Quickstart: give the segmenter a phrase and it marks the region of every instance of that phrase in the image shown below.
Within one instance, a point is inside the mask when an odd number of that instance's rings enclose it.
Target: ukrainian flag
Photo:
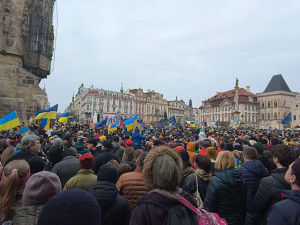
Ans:
[[[48,131],[50,128],[50,119],[46,118],[43,118],[41,122],[41,127],[46,131]]]
[[[14,111],[1,118],[0,121],[0,130],[9,130],[13,128],[21,125],[18,117],[15,111]]]
[[[69,114],[69,112],[65,113],[58,119],[58,122],[63,123],[67,123]]]
[[[137,114],[131,118],[128,119],[124,121],[124,125],[126,126],[127,130],[128,131],[132,130],[135,123],[136,125],[137,121]]]
[[[191,129],[193,127],[195,127],[195,125],[194,121],[190,121],[190,125]]]
[[[23,136],[27,133],[31,131],[30,130],[28,127],[24,126],[25,127],[22,127],[18,133],[19,135]]]
[[[240,127],[240,119],[238,119],[237,122],[237,127]]]
[[[116,117],[116,122],[112,125],[110,127],[109,131],[116,131],[117,130],[117,126],[119,126],[119,120],[117,116]]]
[[[57,117],[57,112],[58,104],[48,109],[35,113],[36,117],[33,119],[37,120],[45,118],[52,119],[56,119]]]

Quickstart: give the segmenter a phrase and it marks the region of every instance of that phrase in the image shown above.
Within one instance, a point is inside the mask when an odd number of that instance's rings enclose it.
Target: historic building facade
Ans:
[[[16,1],[8,0],[0,1],[0,95],[0,117],[14,110],[16,110],[21,120],[31,117],[36,112],[45,108],[47,104],[47,98],[46,94],[39,86],[41,79],[46,78],[50,73],[50,66],[53,50],[54,33],[52,23],[54,0],[43,1],[37,0],[22,0]]]
[[[179,101],[176,96],[176,99],[171,101],[168,101],[168,118],[170,118],[174,116],[176,120],[176,122],[181,124],[184,125],[185,121],[190,119],[190,109],[188,105],[187,106],[183,100],[181,100]]]
[[[70,112],[70,116],[75,120],[83,124],[89,123],[89,122],[94,114],[96,112],[98,121],[102,119],[107,117],[109,118],[117,116],[120,118],[121,116],[125,119],[131,117],[135,113],[134,106],[134,95],[130,93],[123,93],[123,91],[117,92],[100,89],[95,89],[93,86],[89,88],[85,88],[83,84],[79,88],[77,94],[73,98],[71,103],[67,110]]]
[[[219,126],[224,125],[228,126],[236,123],[239,118],[242,126],[251,126],[258,127],[258,104],[256,95],[250,92],[250,88],[248,85],[245,90],[245,88],[239,88],[237,79],[235,89],[223,92],[219,92],[214,96],[202,102],[202,104],[196,112],[196,125],[207,125],[211,124]]]
[[[146,92],[146,116],[145,116],[143,121],[146,123],[152,123],[157,122],[163,119],[168,118],[168,105],[167,100],[163,98],[163,94],[160,94],[156,92],[148,90],[148,92]]]
[[[259,123],[260,127],[269,127],[281,129],[283,128],[283,125],[281,123],[282,119],[286,117],[292,111],[292,122],[284,127],[293,127],[300,125],[299,110],[299,93],[292,92],[286,83],[282,75],[280,74],[278,75],[274,75],[267,86],[263,93],[258,93],[257,96],[259,104]]]

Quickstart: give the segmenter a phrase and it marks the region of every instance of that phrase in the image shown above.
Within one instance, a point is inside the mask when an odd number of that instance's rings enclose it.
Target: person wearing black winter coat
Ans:
[[[290,185],[285,181],[284,177],[288,167],[296,158],[295,152],[288,146],[283,144],[278,144],[272,148],[273,160],[276,165],[277,169],[272,172],[270,176],[261,179],[258,189],[253,202],[257,212],[260,214],[258,219],[256,223],[258,225],[265,225],[267,222],[267,217],[272,206],[278,202],[282,200],[282,190],[290,190]]]
[[[128,225],[130,220],[131,214],[130,207],[128,201],[122,196],[118,195],[118,190],[115,185],[117,181],[118,177],[117,170],[114,166],[110,164],[106,164],[101,167],[99,171],[97,179],[98,181],[88,189],[88,192],[93,195],[99,204],[101,209],[101,215],[102,225],[110,225],[114,224],[123,225]]]
[[[120,163],[120,159],[116,154],[112,153],[112,145],[110,141],[104,141],[102,144],[102,152],[96,156],[95,161],[94,167],[93,169],[96,174],[98,174],[100,167],[107,163],[107,162],[111,160],[115,160],[119,163]]]
[[[224,218],[228,225],[242,225],[244,221],[245,213],[246,209],[247,195],[245,186],[243,184],[243,179],[242,174],[239,169],[235,169],[235,158],[231,152],[227,151],[222,151],[218,154],[215,165],[216,171],[214,175],[210,180],[208,185],[205,199],[204,204],[204,208],[209,211],[218,213],[220,217]]]
[[[197,154],[194,159],[194,166],[196,169],[196,171],[186,177],[181,188],[186,192],[192,195],[194,195],[194,194],[197,190],[196,181],[198,184],[198,190],[202,201],[204,201],[208,184],[212,176],[212,174],[210,171],[211,165],[211,161],[206,157],[200,154]],[[196,179],[196,175],[197,177],[197,182]]]
[[[298,158],[294,163],[290,165],[289,169],[285,175],[285,179],[291,186],[291,190],[283,190],[283,197],[286,200],[283,200],[274,205],[272,208],[268,218],[268,225],[296,225],[300,224],[300,181],[299,183],[300,177],[300,159]]]
[[[269,174],[268,170],[265,168],[261,161],[257,160],[257,152],[255,148],[249,147],[244,149],[243,154],[244,162],[241,166],[240,168],[239,168],[243,175],[243,180],[245,185],[247,189],[247,213],[244,225],[255,225],[257,218],[259,215],[256,211],[254,206],[253,204],[253,200],[257,191],[259,184],[260,180],[264,177],[268,176]]]

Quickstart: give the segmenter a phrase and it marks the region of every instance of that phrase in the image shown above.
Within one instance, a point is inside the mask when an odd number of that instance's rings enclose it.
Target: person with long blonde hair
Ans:
[[[26,183],[30,176],[30,168],[28,163],[24,160],[13,160],[6,165],[3,169],[1,176],[0,187],[0,225],[5,221],[12,220],[14,216],[16,209],[21,206],[21,201],[24,188]]]
[[[236,164],[234,155],[229,151],[220,151],[216,159],[215,166],[216,171],[214,175],[210,180],[208,185],[204,203],[204,208],[209,211],[218,213],[222,218],[226,219],[228,225],[242,225],[244,221],[246,212],[247,194],[246,189],[243,183],[243,177],[241,171],[235,168]]]

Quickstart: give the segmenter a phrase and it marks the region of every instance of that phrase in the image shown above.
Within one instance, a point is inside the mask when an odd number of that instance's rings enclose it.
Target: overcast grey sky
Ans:
[[[110,90],[119,91],[122,81],[125,89],[130,88],[139,88],[155,90],[163,94],[167,100],[173,100],[177,96],[187,102],[191,97],[194,107],[199,107],[205,98],[211,97],[218,91],[224,91],[234,88],[236,76],[240,82],[240,87],[250,86],[253,93],[263,92],[272,76],[281,73],[292,91],[299,91],[300,71],[300,1],[280,0],[180,0],[153,0],[149,1],[139,0],[90,0],[84,1],[60,0],[55,2],[57,9],[54,14],[54,24],[57,29],[56,39],[55,58],[52,62],[53,71],[48,78],[41,82],[41,87],[45,86],[51,106],[58,103],[59,107],[58,111],[63,111],[82,82],[87,87],[92,86]]]

